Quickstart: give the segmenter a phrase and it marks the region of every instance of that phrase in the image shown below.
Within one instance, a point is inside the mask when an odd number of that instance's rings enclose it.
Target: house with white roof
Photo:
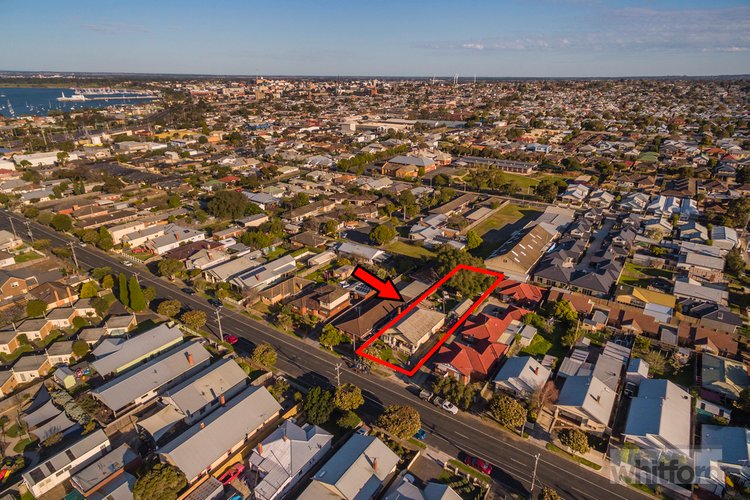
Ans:
[[[286,419],[281,426],[259,444],[253,451],[249,459],[250,469],[256,472],[259,480],[254,489],[254,496],[259,500],[274,500],[278,498],[282,498],[292,490],[311,468],[315,466],[331,448],[333,436],[328,432],[313,424],[306,424],[301,427]]]
[[[669,380],[663,379],[647,379],[641,381],[638,390],[638,396],[631,399],[626,424],[623,434],[625,441],[633,443],[642,448],[656,448],[681,454],[689,454],[692,442],[691,415],[692,403],[690,394]]]
[[[510,357],[504,364],[494,379],[495,389],[504,391],[516,397],[527,399],[535,392],[541,390],[551,375],[551,371],[532,357],[528,356]]]
[[[298,500],[317,500],[329,498],[337,498],[347,500],[374,499],[382,489],[392,478],[399,461],[399,457],[381,441],[373,436],[365,436],[355,433],[318,471],[314,476],[309,486],[298,496]]]

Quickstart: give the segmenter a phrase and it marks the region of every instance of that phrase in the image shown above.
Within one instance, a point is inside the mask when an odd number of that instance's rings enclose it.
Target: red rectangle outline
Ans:
[[[459,264],[447,274],[419,296],[417,300],[408,305],[407,308],[390,321],[375,334],[356,350],[356,354],[376,362],[410,377],[414,375],[440,347],[466,320],[474,311],[492,292],[505,278],[505,274],[462,264]],[[489,275],[497,278],[488,288],[456,322],[431,349],[410,371],[364,352],[366,348],[372,344],[390,328],[413,309],[423,300],[434,293],[437,289],[448,281],[454,275],[460,270],[465,270]]]

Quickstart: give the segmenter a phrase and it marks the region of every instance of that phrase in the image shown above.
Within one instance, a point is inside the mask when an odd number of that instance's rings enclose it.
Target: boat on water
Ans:
[[[74,101],[78,102],[85,101],[87,100],[85,95],[79,93],[75,93],[70,96],[66,96],[63,91],[60,98],[58,96],[57,101]]]

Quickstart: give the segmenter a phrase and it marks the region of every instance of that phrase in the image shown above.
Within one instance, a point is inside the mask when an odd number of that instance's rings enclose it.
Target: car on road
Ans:
[[[454,415],[458,414],[458,408],[449,401],[445,400],[442,404],[441,407],[446,411]]]
[[[87,246],[87,244],[82,242],[78,244],[80,245],[79,246],[82,248],[86,248]]]
[[[424,389],[420,391],[419,396],[422,399],[429,402],[433,397],[434,395],[432,392],[425,389]]]
[[[441,407],[444,401],[440,396],[434,396],[433,400],[432,398],[432,403],[436,406]]]
[[[182,292],[189,295],[194,295],[195,293],[195,292],[192,288],[186,287],[181,289]]]
[[[469,456],[467,455],[464,459],[464,463],[476,469],[485,474],[490,475],[492,471],[492,465],[481,459],[477,457]]]
[[[229,335],[225,336],[224,340],[231,345],[233,345],[237,343],[239,339],[238,338],[237,336],[233,335]]]
[[[418,440],[423,441],[425,438],[427,434],[425,430],[422,428],[421,427],[413,437]]]
[[[220,300],[216,299],[209,299],[208,301],[211,306],[215,307],[219,307],[223,306],[223,304]]]
[[[133,265],[133,263],[129,261],[125,261],[124,264],[125,267],[132,267]]]
[[[223,473],[218,479],[225,486],[230,484],[245,470],[245,466],[241,463],[237,463],[232,466]]]

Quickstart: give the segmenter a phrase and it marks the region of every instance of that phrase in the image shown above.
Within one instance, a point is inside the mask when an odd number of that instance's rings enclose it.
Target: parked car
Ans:
[[[186,287],[184,288],[182,288],[181,291],[186,294],[191,295],[195,294],[194,290],[192,288]]]
[[[208,301],[211,306],[215,307],[219,307],[223,306],[223,304],[220,300],[216,299],[209,299]]]
[[[229,485],[233,481],[245,470],[245,466],[241,463],[238,463],[233,465],[222,474],[218,479],[224,486]]]
[[[233,345],[237,343],[238,341],[238,337],[234,335],[226,335],[224,338],[225,341],[231,345]]]
[[[86,248],[87,246],[87,244],[83,242],[79,243],[79,246],[82,248]]]
[[[490,475],[492,471],[492,465],[477,457],[467,456],[464,459],[464,463],[484,473],[485,474]]]
[[[430,391],[429,391],[425,389],[420,391],[419,396],[422,400],[429,401],[433,398],[434,394]]]
[[[449,401],[445,400],[442,404],[441,407],[448,412],[454,415],[458,414],[458,408]]]
[[[422,428],[421,427],[413,437],[418,440],[423,441],[425,438],[427,434],[425,430]]]
[[[441,407],[444,401],[440,396],[436,396],[432,399],[432,403],[436,406]]]
[[[132,267],[133,265],[133,263],[129,261],[125,261],[124,264],[125,267]]]

